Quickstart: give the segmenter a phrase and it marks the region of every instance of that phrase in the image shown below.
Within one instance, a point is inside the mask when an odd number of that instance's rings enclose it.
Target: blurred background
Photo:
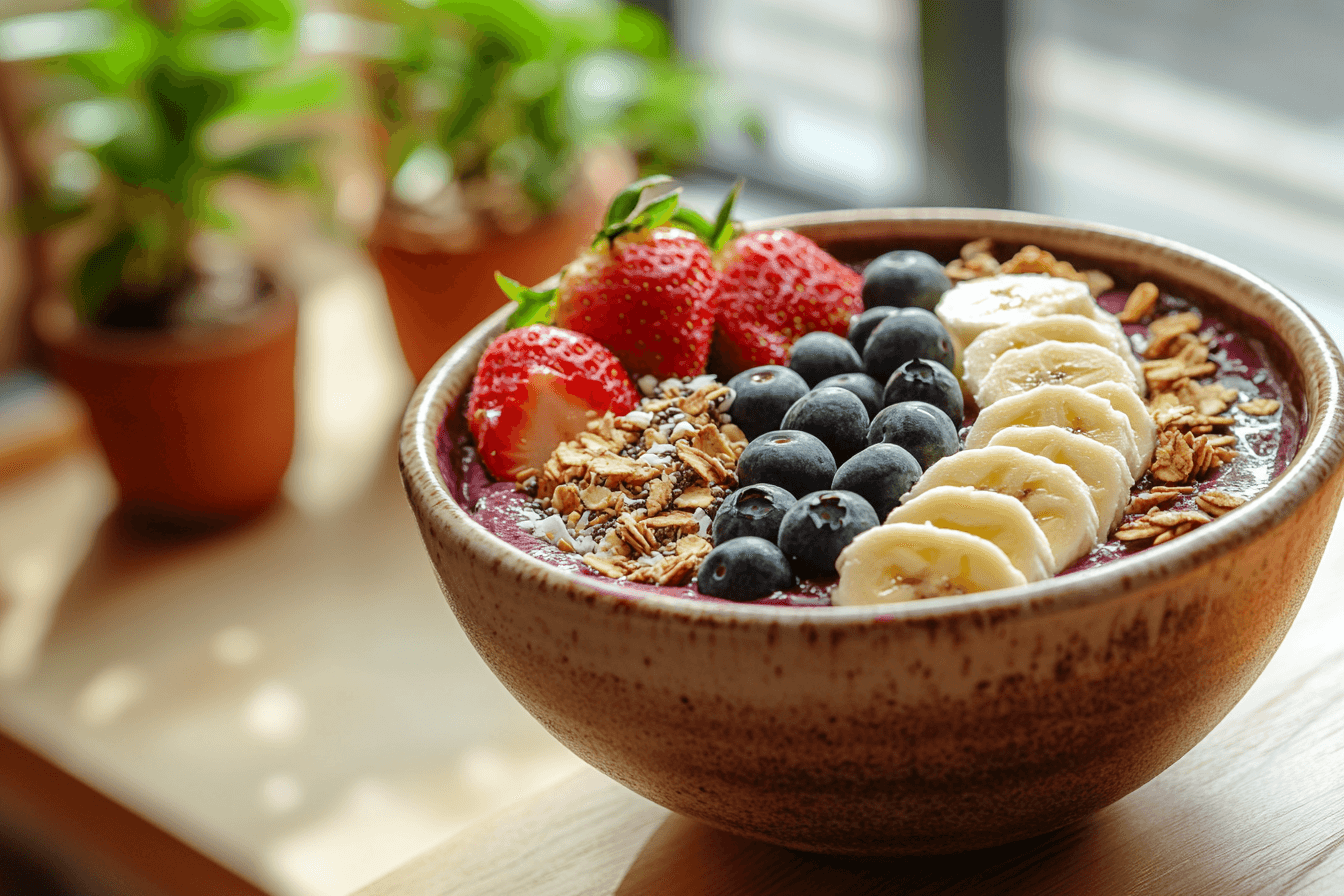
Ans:
[[[557,270],[593,229],[610,194],[641,171],[675,173],[691,206],[711,214],[734,179],[745,176],[741,218],[834,208],[933,205],[1005,207],[1098,221],[1163,235],[1232,260],[1283,288],[1344,337],[1344,6],[1322,0],[1277,3],[1067,0],[699,0],[494,2],[158,0],[85,4],[2,0],[0,7],[0,542],[0,893],[225,892],[334,896],[351,892],[490,812],[572,772],[579,763],[521,710],[476,657],[442,600],[397,479],[393,435],[412,386],[451,343],[502,302],[492,272],[535,283]]]

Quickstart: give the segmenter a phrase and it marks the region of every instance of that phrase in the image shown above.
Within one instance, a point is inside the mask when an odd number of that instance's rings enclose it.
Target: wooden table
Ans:
[[[1235,896],[1257,894],[1344,894],[1344,606],[1337,594],[1344,571],[1344,531],[1336,530],[1308,599],[1279,651],[1247,696],[1201,744],[1146,786],[1088,819],[1031,841],[965,855],[906,860],[852,860],[803,854],[726,834],[666,811],[589,769],[468,829],[359,893],[363,896],[467,896],[505,894],[536,896],[809,896],[834,893],[855,894],[1163,894]]]

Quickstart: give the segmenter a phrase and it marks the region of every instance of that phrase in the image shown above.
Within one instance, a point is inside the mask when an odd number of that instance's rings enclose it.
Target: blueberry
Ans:
[[[795,497],[785,489],[766,483],[758,483],[733,490],[723,502],[715,514],[712,527],[712,540],[716,546],[736,538],[748,536],[763,538],[774,544],[777,540],[779,524],[785,513],[795,502]]]
[[[862,363],[859,353],[846,338],[827,331],[814,331],[804,335],[795,342],[791,350],[789,367],[803,377],[811,388],[830,376],[861,371]]]
[[[777,486],[795,495],[809,493],[829,486],[836,470],[834,457],[824,443],[809,433],[793,430],[776,430],[760,436],[750,442],[738,459],[737,472],[739,484],[745,486],[763,482]]]
[[[942,458],[961,450],[957,428],[946,413],[930,404],[919,401],[909,401],[891,405],[883,409],[870,423],[868,439],[870,445],[885,442],[896,444],[908,451],[925,470]]]
[[[724,543],[711,550],[701,563],[697,579],[697,586],[701,593],[734,601],[751,601],[760,599],[778,591],[792,590],[796,582],[789,560],[773,542],[754,536],[743,536]]]
[[[921,308],[902,308],[882,321],[868,338],[863,354],[864,371],[881,383],[885,383],[893,372],[907,361],[919,358],[937,361],[950,369],[954,366],[955,353],[948,331],[933,313]]]
[[[862,356],[867,340],[875,329],[888,317],[896,313],[899,309],[892,306],[877,306],[866,310],[850,319],[848,339],[851,344]]]
[[[827,489],[807,494],[798,500],[785,515],[780,527],[779,546],[794,563],[794,568],[805,577],[833,578],[837,575],[835,564],[841,552],[857,535],[880,524],[877,513],[863,497],[850,491]]]
[[[735,396],[728,411],[734,423],[751,439],[773,430],[779,429],[783,417],[792,404],[809,391],[808,383],[796,372],[786,367],[775,365],[766,365],[744,371],[728,381],[727,386],[734,390]]]
[[[837,464],[842,463],[867,445],[869,415],[860,398],[848,390],[837,387],[825,387],[812,390],[797,401],[785,415],[781,427],[786,430],[799,430],[815,436],[827,446]]]
[[[883,407],[882,396],[883,388],[878,382],[866,374],[862,373],[847,373],[830,377],[817,384],[816,389],[828,387],[837,387],[846,389],[858,396],[863,403],[870,419]]]
[[[884,406],[906,401],[922,401],[933,405],[946,413],[958,428],[964,423],[964,401],[961,386],[955,375],[946,367],[938,362],[924,359],[915,359],[905,363],[894,371],[886,384],[883,395]]]
[[[919,462],[904,448],[894,443],[880,442],[866,448],[841,465],[834,478],[832,488],[855,492],[871,504],[880,520],[885,520],[888,514],[899,504],[902,497],[914,487],[922,472]]]
[[[952,285],[941,264],[927,253],[915,250],[897,250],[885,254],[872,261],[863,272],[862,300],[866,308],[880,306],[920,307],[932,311],[941,297]]]

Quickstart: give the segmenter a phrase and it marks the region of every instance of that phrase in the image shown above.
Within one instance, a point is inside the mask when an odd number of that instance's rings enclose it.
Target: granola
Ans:
[[[714,513],[736,482],[736,462],[748,440],[726,413],[733,392],[710,375],[683,380],[641,384],[647,394],[634,410],[618,418],[610,413],[589,423],[588,430],[558,447],[540,470],[524,471],[518,484],[532,496],[537,519],[525,521],[524,528],[566,550],[580,554],[587,566],[609,577],[662,585],[681,585],[691,581],[712,546],[707,537]]]

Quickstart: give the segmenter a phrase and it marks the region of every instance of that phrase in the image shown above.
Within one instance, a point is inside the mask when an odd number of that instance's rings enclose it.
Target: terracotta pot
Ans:
[[[390,308],[403,354],[416,380],[420,380],[440,356],[483,319],[507,301],[494,279],[497,270],[524,284],[536,284],[557,273],[590,241],[602,220],[611,197],[636,175],[632,160],[623,153],[602,152],[591,156],[572,194],[558,210],[517,235],[483,227],[468,249],[453,248],[414,226],[408,215],[386,206],[370,241],[370,250],[384,280]]]
[[[296,352],[297,304],[292,294],[283,293],[246,322],[218,327],[184,327],[169,331],[136,332],[90,328],[78,324],[65,300],[52,296],[38,303],[33,322],[57,375],[82,396],[88,406],[93,427],[119,489],[123,506],[135,512],[205,521],[237,519],[261,511],[277,497],[292,454],[295,423],[294,371]]]

